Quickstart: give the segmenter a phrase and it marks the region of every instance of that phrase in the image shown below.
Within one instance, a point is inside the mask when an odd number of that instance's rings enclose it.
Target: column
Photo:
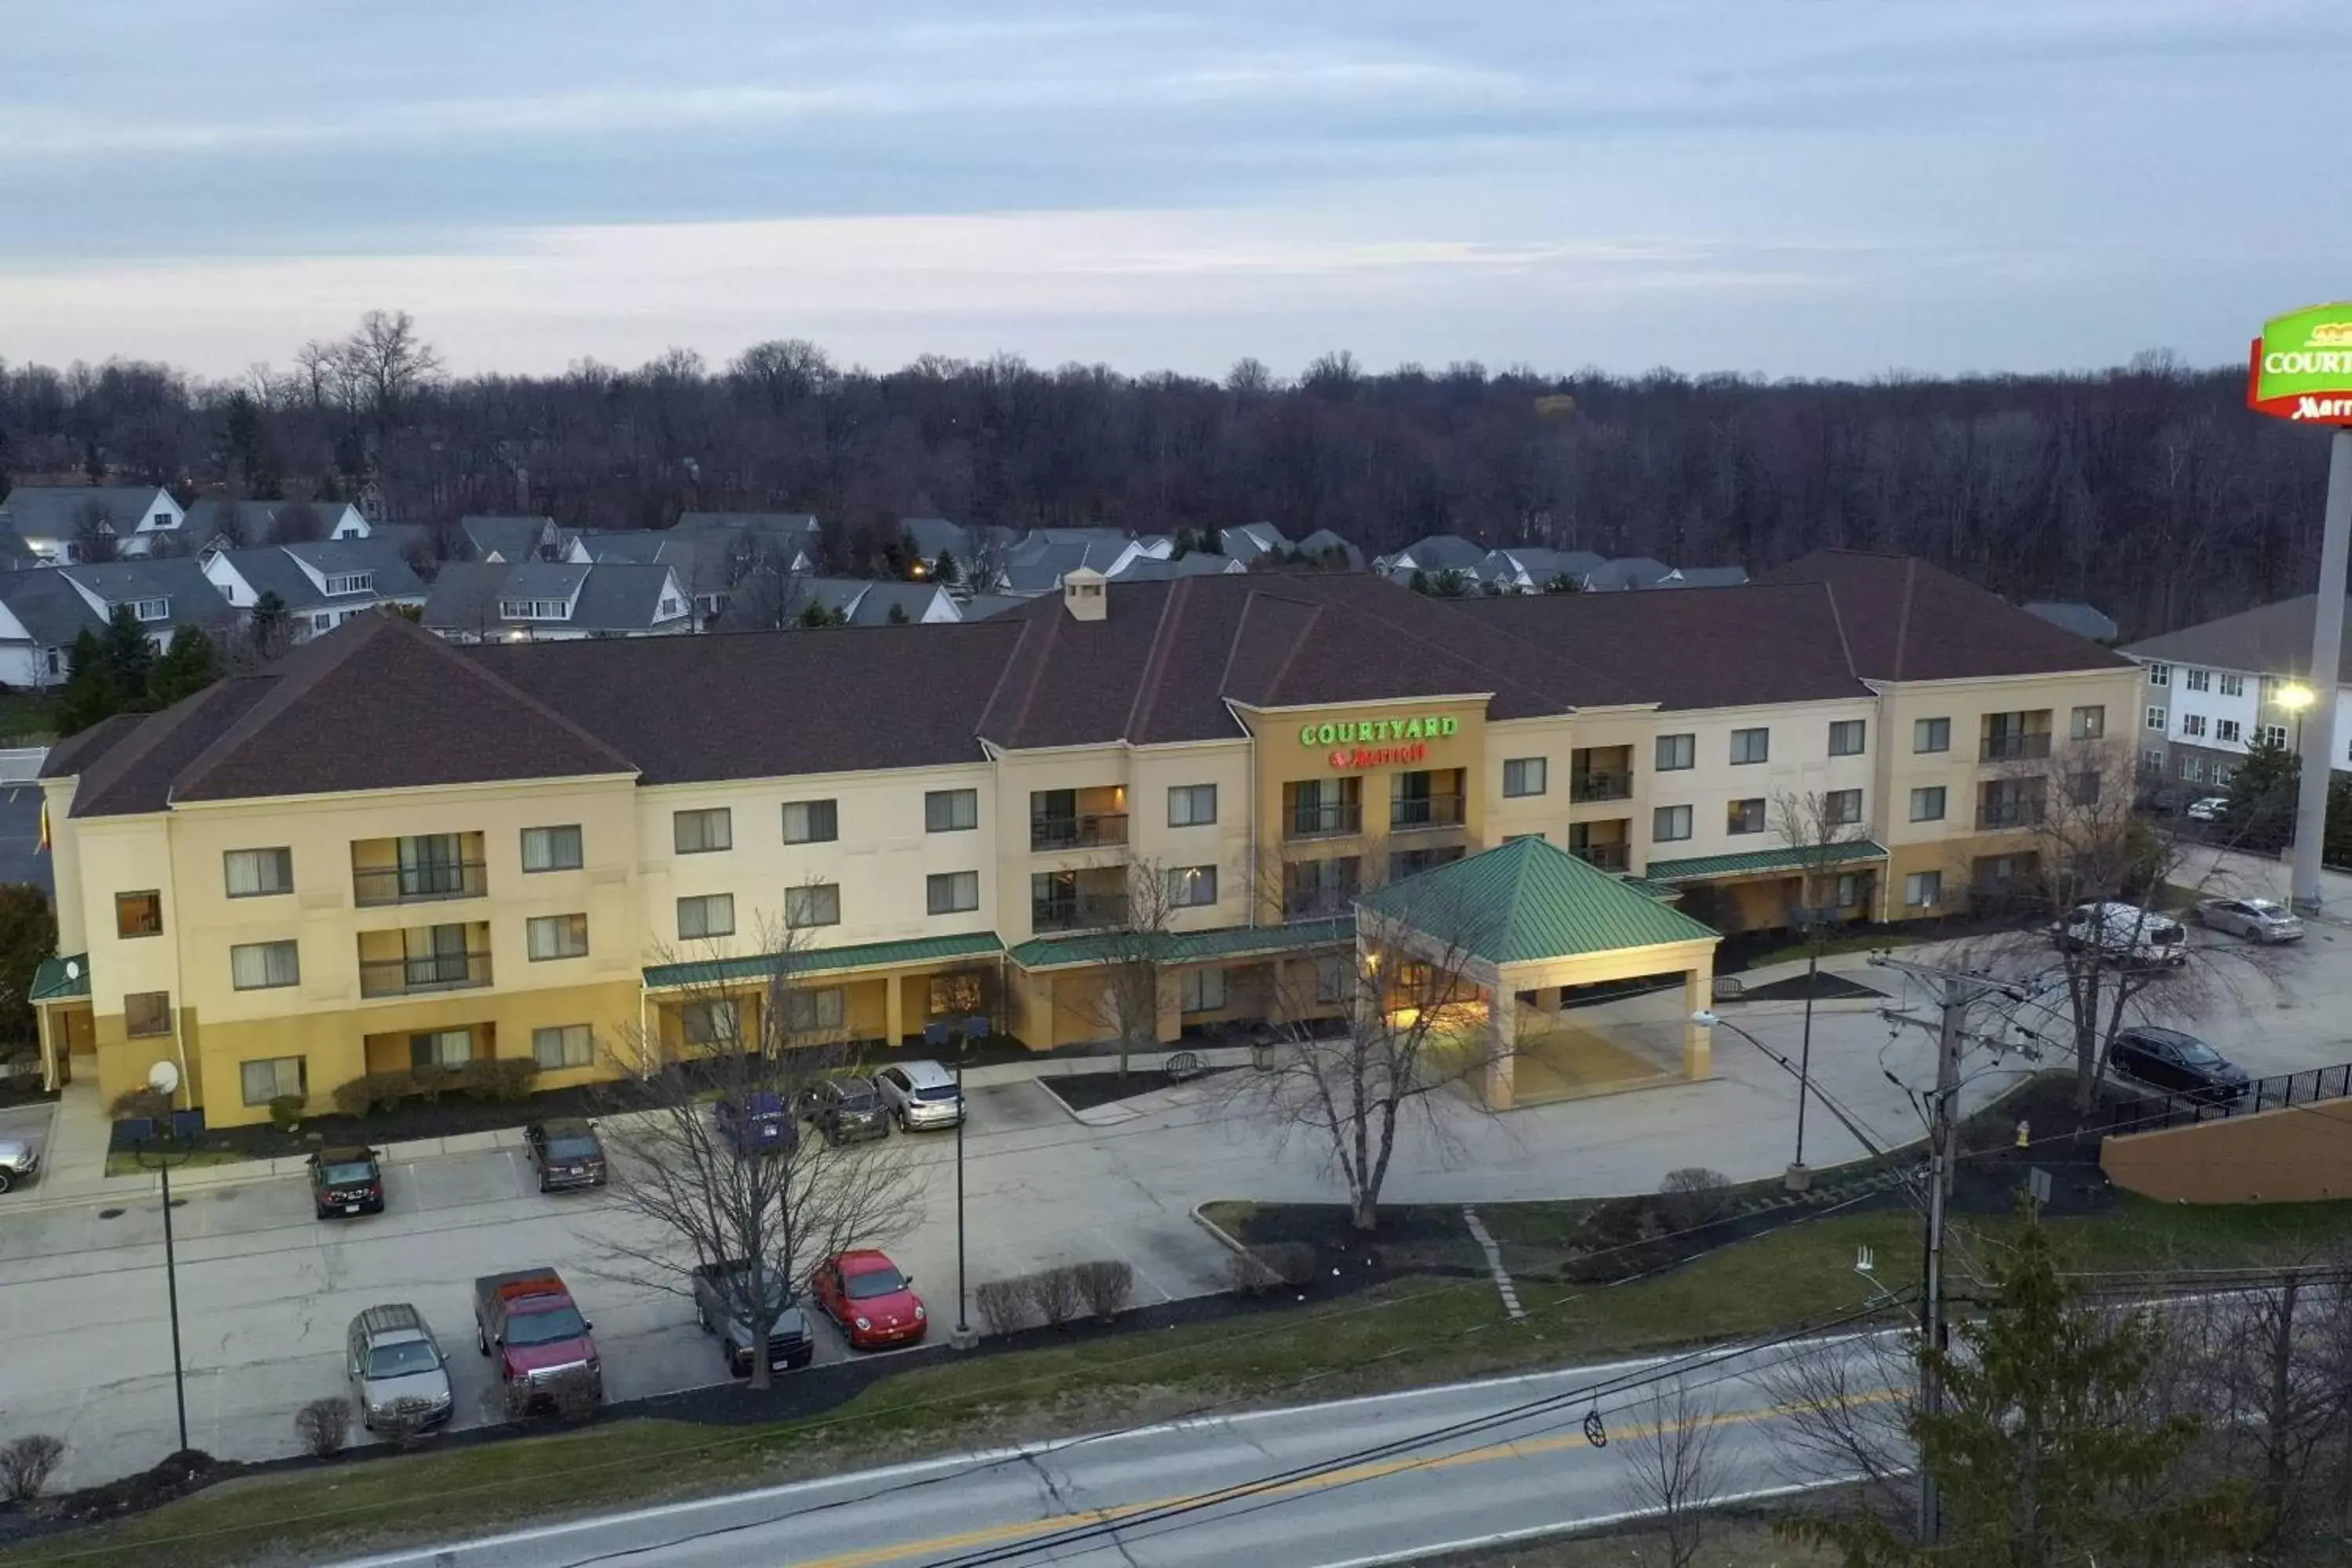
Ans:
[[[1486,1069],[1485,1098],[1489,1110],[1507,1110],[1515,1106],[1516,999],[1513,990],[1499,980],[1489,990],[1491,1050]]]
[[[906,1032],[903,1013],[902,978],[895,973],[885,977],[885,1013],[886,1044],[893,1048],[902,1042]]]
[[[1691,1021],[1692,1016],[1712,1006],[1712,958],[1710,953],[1685,973],[1684,1012],[1684,1071],[1686,1079],[1696,1081],[1712,1077],[1712,1029]]]

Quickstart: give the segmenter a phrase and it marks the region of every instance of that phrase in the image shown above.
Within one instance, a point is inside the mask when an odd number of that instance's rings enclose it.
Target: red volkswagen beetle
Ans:
[[[817,1268],[813,1281],[813,1292],[822,1308],[841,1325],[852,1349],[873,1349],[920,1341],[927,1330],[926,1310],[908,1279],[880,1250],[864,1249],[839,1253]]]

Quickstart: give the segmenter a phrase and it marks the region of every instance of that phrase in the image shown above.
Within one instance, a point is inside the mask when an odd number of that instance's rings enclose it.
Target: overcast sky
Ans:
[[[583,355],[626,365],[678,344],[719,362],[763,337],[812,337],[844,362],[891,367],[924,352],[1214,373],[1252,353],[1286,374],[1342,345],[1376,368],[1408,360],[1802,375],[2084,367],[2166,347],[2200,363],[2235,360],[2264,314],[2352,292],[2352,221],[2340,114],[2352,64],[2352,6],[2342,0],[1220,0],[1155,7],[1132,0],[872,0],[853,8],[722,0],[3,0],[6,91],[0,94],[0,360],[152,357],[220,374],[344,331],[367,307],[408,309],[456,370],[551,370]]]

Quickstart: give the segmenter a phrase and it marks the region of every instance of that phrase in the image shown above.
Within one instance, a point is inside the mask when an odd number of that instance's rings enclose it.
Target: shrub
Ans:
[[[436,1103],[443,1093],[459,1088],[461,1068],[436,1063],[426,1063],[416,1067],[406,1076],[410,1081],[413,1092],[429,1103]]]
[[[298,1127],[306,1105],[306,1098],[299,1093],[273,1097],[268,1102],[269,1118],[274,1127],[281,1132],[290,1132]]]
[[[528,1099],[539,1069],[536,1060],[526,1058],[495,1058],[472,1059],[457,1069],[457,1088],[469,1098],[486,1102],[514,1103]]]
[[[404,1070],[364,1074],[339,1085],[331,1093],[337,1110],[351,1116],[361,1116],[392,1107],[421,1091],[419,1073]]]
[[[143,1118],[163,1121],[168,1120],[173,1109],[171,1099],[144,1085],[119,1093],[110,1104],[109,1112],[111,1119],[118,1121]]]
[[[1133,1268],[1124,1260],[1093,1260],[1074,1268],[1080,1291],[1088,1308],[1099,1321],[1112,1321],[1129,1304],[1133,1290]]]
[[[540,1388],[557,1417],[568,1425],[582,1426],[592,1422],[597,1415],[602,1402],[601,1391],[595,1381],[583,1372],[575,1371],[560,1374],[541,1384]]]
[[[373,1433],[384,1445],[396,1452],[404,1452],[413,1447],[424,1433],[423,1417],[419,1415],[396,1408],[373,1423]]]
[[[304,1450],[314,1458],[325,1459],[343,1450],[348,1440],[352,1409],[349,1400],[339,1396],[316,1399],[303,1405],[293,1418],[297,1436]]]
[[[1657,1240],[1664,1231],[1659,1218],[1642,1199],[1614,1199],[1598,1205],[1579,1222],[1570,1240],[1571,1258],[1563,1272],[1572,1281],[1613,1280],[1637,1275],[1665,1261],[1669,1253]]]
[[[1250,1252],[1238,1250],[1229,1254],[1226,1262],[1226,1281],[1228,1289],[1234,1294],[1244,1297],[1254,1297],[1273,1289],[1281,1283],[1274,1270]]]
[[[975,1304],[991,1335],[1003,1336],[1020,1327],[1024,1316],[1029,1297],[1028,1281],[1024,1279],[982,1282],[974,1289]]]
[[[1076,1270],[1066,1268],[1048,1268],[1026,1278],[1027,1297],[1046,1323],[1057,1327],[1064,1326],[1077,1314],[1082,1303],[1082,1289]]]
[[[65,1447],[61,1439],[43,1433],[20,1437],[0,1446],[0,1497],[21,1506],[37,1500],[62,1458]]]
[[[1726,1217],[1732,1206],[1730,1180],[1721,1173],[1704,1167],[1683,1167],[1668,1173],[1662,1184],[1660,1206],[1668,1229],[1678,1232],[1696,1228]]]

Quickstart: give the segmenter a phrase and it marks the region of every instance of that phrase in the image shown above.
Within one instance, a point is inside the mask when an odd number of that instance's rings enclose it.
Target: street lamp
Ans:
[[[194,1151],[181,1144],[173,1121],[172,1102],[180,1084],[179,1069],[173,1061],[156,1061],[148,1073],[149,1087],[164,1099],[166,1107],[160,1137],[142,1136],[134,1141],[133,1156],[142,1168],[157,1171],[160,1176],[179,1451],[189,1449],[184,1390],[184,1375],[176,1285],[176,1265],[169,1173],[173,1163],[184,1163]]]
[[[1812,1086],[1798,1063],[1791,1062],[1786,1056],[1771,1048],[1748,1031],[1708,1009],[1699,1009],[1689,1016],[1690,1022],[1702,1027],[1728,1029],[1800,1080],[1800,1114],[1806,1097],[1819,1098],[1826,1109],[1856,1140],[1869,1155],[1877,1156],[1886,1152],[1875,1139],[1818,1086]]]
[[[2290,681],[2279,687],[2273,694],[2273,704],[2294,715],[2294,751],[2299,759],[2302,747],[2302,728],[2304,714],[2315,701],[2315,693],[2311,688],[2300,682]]]
[[[967,1018],[959,1034],[955,1068],[957,1088],[956,1160],[957,1259],[958,1311],[952,1343],[956,1349],[970,1349],[975,1342],[967,1316],[964,1141],[969,1109],[964,1096],[964,1069],[972,1034],[971,1018]]]

